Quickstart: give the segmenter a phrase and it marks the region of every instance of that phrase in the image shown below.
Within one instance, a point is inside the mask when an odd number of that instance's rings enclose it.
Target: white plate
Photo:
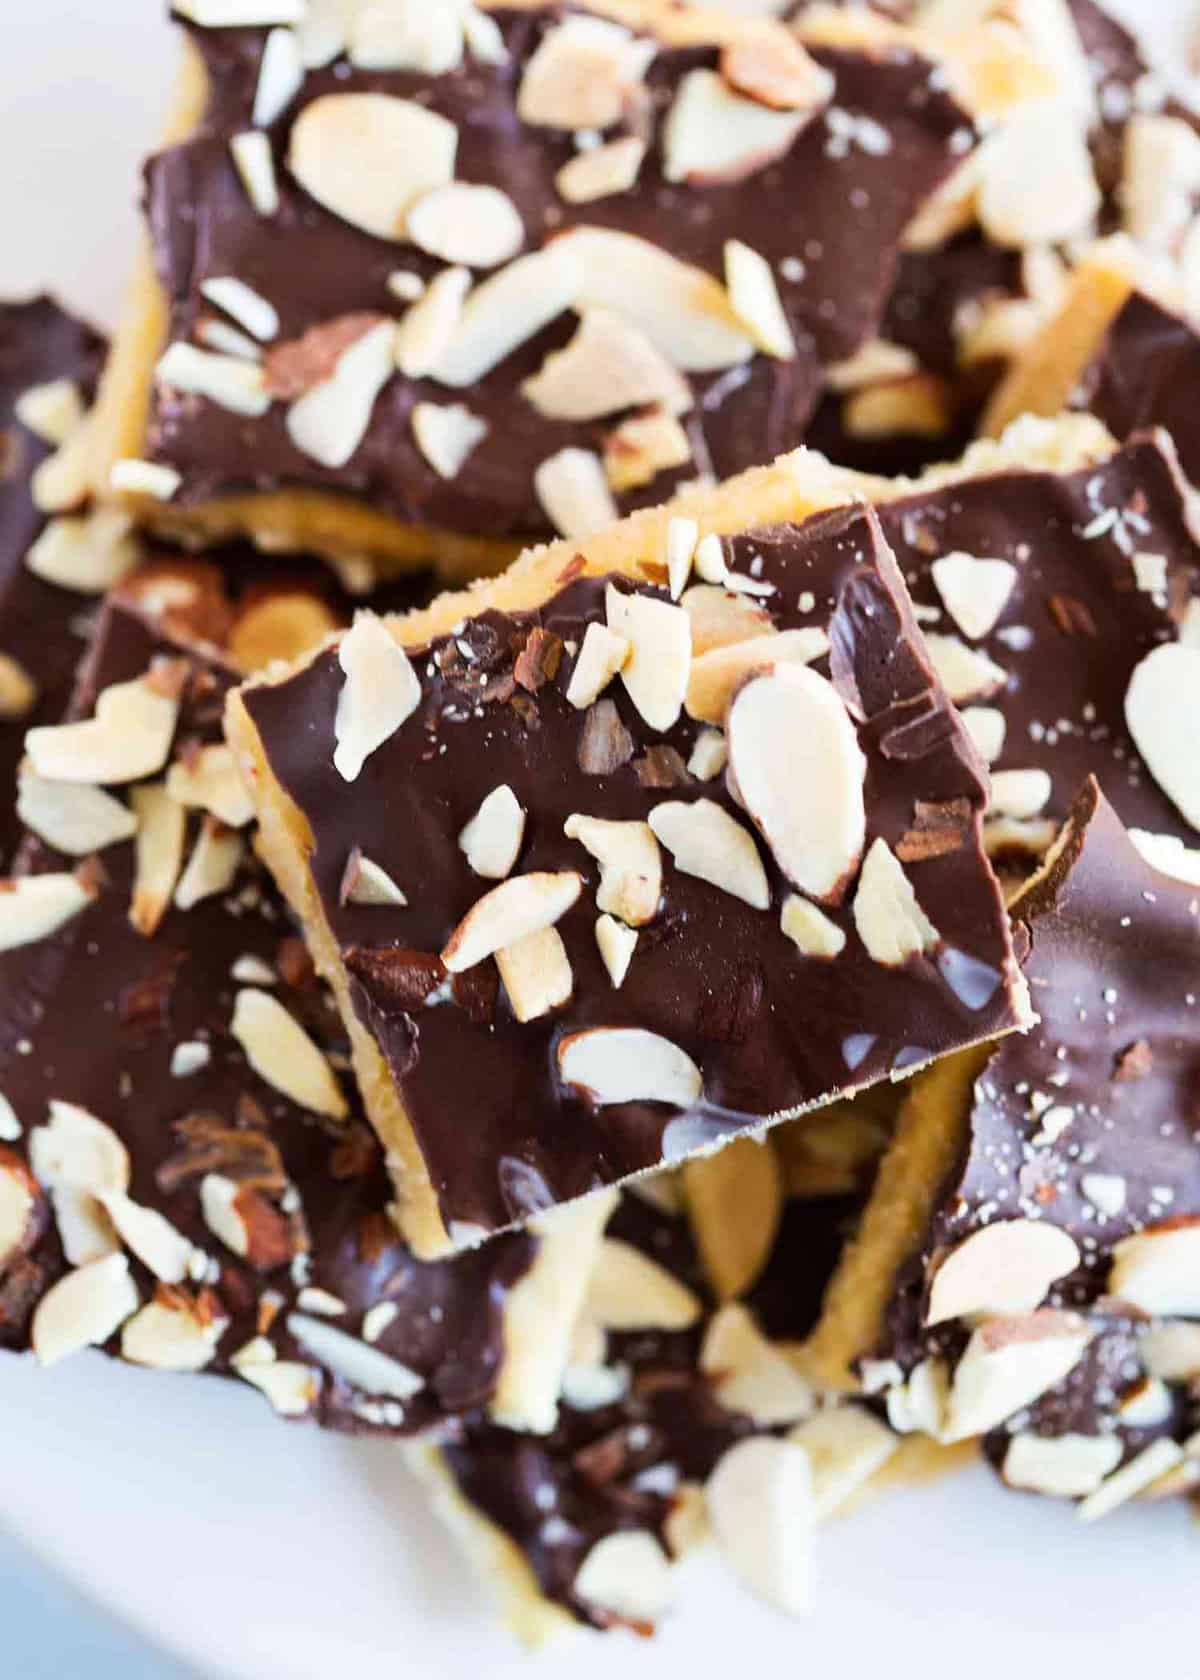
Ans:
[[[476,1586],[387,1443],[353,1443],[276,1422],[258,1396],[215,1382],[143,1374],[87,1355],[45,1374],[10,1359],[0,1362],[0,1513],[13,1532],[74,1583],[153,1639],[222,1680],[312,1680],[390,1674],[424,1680],[503,1680],[532,1670],[490,1620]],[[685,1609],[655,1645],[586,1639],[546,1657],[531,1671],[610,1680],[614,1661],[623,1675],[779,1673],[784,1663],[819,1674],[910,1675],[966,1662],[973,1680],[1010,1680],[1016,1665],[1124,1680],[1132,1662],[1148,1673],[1175,1672],[1195,1630],[1200,1536],[1182,1509],[1131,1508],[1090,1529],[1077,1524],[1069,1510],[1005,1493],[982,1470],[889,1497],[831,1528],[823,1540],[818,1613],[802,1627],[785,1623],[745,1599],[708,1559],[687,1566]],[[167,101],[174,58],[161,0],[6,0],[0,80],[0,294],[53,285],[78,308],[112,321],[135,226],[136,163]],[[1124,0],[1158,27],[1177,7],[1166,0]]]

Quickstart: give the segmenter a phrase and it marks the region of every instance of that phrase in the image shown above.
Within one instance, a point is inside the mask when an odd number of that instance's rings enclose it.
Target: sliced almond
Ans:
[[[933,666],[951,701],[956,704],[990,696],[1006,687],[1009,674],[980,651],[969,647],[957,637],[927,632],[926,644]]]
[[[667,572],[669,593],[673,601],[678,601],[689,579],[694,555],[699,536],[699,527],[694,519],[674,515],[667,522],[665,549],[665,561]]]
[[[179,1284],[187,1278],[194,1251],[193,1246],[160,1212],[140,1205],[119,1190],[107,1190],[99,1198],[123,1243],[162,1283]]]
[[[696,69],[683,76],[662,129],[663,173],[668,182],[685,182],[698,186],[733,183],[745,179],[786,154],[809,118],[805,111],[777,110],[736,93],[722,77],[712,70]]]
[[[636,37],[620,25],[603,18],[579,14],[568,16],[547,31],[525,66],[517,96],[517,115],[524,124],[573,130],[589,129],[606,130],[621,121],[630,91],[640,83],[657,49],[652,39]]]
[[[416,0],[377,0],[373,3],[347,8],[348,55],[352,64],[361,69],[416,72],[427,76],[441,76],[459,67],[464,52],[462,6],[430,7]]]
[[[703,1088],[702,1074],[688,1055],[664,1037],[644,1029],[598,1027],[562,1038],[557,1049],[558,1075],[563,1084],[577,1087],[597,1106],[634,1102],[660,1102],[687,1109],[700,1100]]]
[[[382,906],[403,907],[408,904],[407,896],[389,874],[379,865],[355,848],[351,855],[342,883],[340,895],[342,902],[365,906]],[[248,975],[235,975],[239,978],[252,978]]]
[[[817,907],[798,895],[792,893],[785,901],[781,910],[780,924],[782,932],[794,943],[802,955],[831,960],[840,955],[846,944],[846,933]]]
[[[466,265],[473,268],[493,268],[514,258],[525,242],[525,230],[519,213],[510,196],[495,186],[452,181],[421,196],[408,211],[407,237],[425,252],[448,263]]]
[[[577,301],[579,277],[576,261],[566,247],[569,239],[559,239],[545,249],[520,257],[476,287],[466,300],[449,341],[429,370],[435,379],[456,389],[472,386]],[[428,301],[424,298],[413,310],[419,309]]]
[[[82,1266],[119,1252],[122,1245],[101,1202],[91,1193],[63,1184],[50,1191],[57,1231],[66,1259],[71,1266]]]
[[[627,1242],[608,1237],[602,1239],[588,1286],[584,1310],[587,1316],[604,1331],[677,1331],[689,1329],[700,1319],[702,1310],[699,1298],[669,1271]]]
[[[86,411],[79,385],[72,379],[60,378],[27,388],[17,396],[13,410],[16,419],[45,443],[57,448],[64,444],[83,422]]]
[[[201,397],[230,412],[252,418],[259,417],[267,412],[271,400],[266,390],[263,369],[259,363],[200,349],[184,342],[175,342],[163,353],[155,369],[155,376],[158,383],[182,394]]]
[[[895,1433],[862,1405],[840,1404],[829,1406],[789,1431],[787,1439],[804,1450],[810,1462],[817,1521],[823,1521],[838,1511],[877,1474],[897,1450],[901,1442]]]
[[[702,781],[711,781],[725,768],[728,758],[727,745],[722,731],[714,728],[701,730],[698,734],[687,764],[689,774]]]
[[[1117,1435],[1093,1436],[1069,1433],[1055,1438],[1023,1433],[1013,1436],[1005,1454],[1002,1470],[1004,1481],[1013,1487],[1056,1497],[1083,1497],[1093,1492],[1116,1467],[1122,1456],[1122,1443]]]
[[[178,684],[160,682],[154,669],[145,676],[107,687],[97,697],[93,719],[29,730],[24,746],[36,775],[52,780],[109,786],[136,781],[156,773],[165,764],[174,735],[179,707]]]
[[[171,902],[182,866],[186,833],[186,814],[182,806],[168,796],[164,783],[145,783],[133,789],[131,799],[138,826],[136,843],[135,870],[130,912],[130,924],[145,937],[152,937]]]
[[[1039,1308],[1052,1285],[1073,1272],[1082,1262],[1077,1245],[1067,1232],[1045,1221],[1020,1219],[997,1221],[972,1233],[944,1257],[933,1278],[925,1320],[929,1327],[955,1318],[967,1318],[981,1313],[990,1315],[1021,1314]]]
[[[87,514],[52,519],[24,556],[27,568],[43,581],[85,594],[100,594],[122,582],[139,563],[142,555],[128,516],[115,508],[99,508]]]
[[[395,345],[396,363],[402,374],[411,379],[423,378],[430,374],[453,343],[462,317],[465,300],[472,285],[469,270],[459,267],[444,270],[431,281],[406,313],[396,332]]]
[[[649,483],[661,472],[690,464],[692,457],[692,445],[687,433],[675,417],[661,408],[653,407],[629,418],[606,434],[603,450],[604,469],[610,488],[618,494],[640,488]]]
[[[189,1305],[172,1300],[151,1301],[127,1320],[122,1330],[121,1355],[127,1362],[158,1370],[194,1372],[205,1369],[212,1361],[227,1321],[217,1318],[206,1318]]]
[[[1018,820],[1025,820],[1035,817],[1044,810],[1051,797],[1052,783],[1049,773],[1040,769],[993,771],[988,809],[989,813]]]
[[[125,458],[114,463],[109,476],[109,489],[118,494],[142,496],[158,501],[170,501],[183,483],[183,475],[175,469],[163,464],[135,458]]]
[[[914,353],[907,347],[884,340],[875,339],[867,342],[851,357],[826,369],[825,375],[827,386],[836,393],[845,394],[906,378],[917,373],[920,365]]]
[[[327,94],[307,104],[291,127],[287,166],[300,184],[322,206],[352,225],[386,241],[403,239],[408,211],[421,196],[452,181],[459,134],[453,122],[411,101],[380,93]]]
[[[809,1417],[815,1408],[815,1398],[810,1387],[785,1356],[759,1330],[751,1313],[742,1305],[733,1302],[720,1308],[708,1325],[700,1353],[700,1369],[708,1375],[721,1402],[727,1408],[750,1417],[759,1427],[767,1428]]]
[[[706,797],[690,803],[669,801],[652,808],[648,821],[654,833],[672,855],[676,867],[707,882],[763,911],[770,906],[770,888],[758,849],[751,835],[720,805]]]
[[[722,49],[720,61],[721,76],[738,92],[773,109],[803,112],[809,119],[829,103],[835,88],[834,77],[809,55],[794,36],[784,35],[759,38],[748,33],[734,39]],[[765,9],[772,11],[779,9],[772,4]]]
[[[123,1254],[112,1255],[71,1271],[49,1289],[34,1311],[31,1329],[31,1343],[38,1362],[45,1368],[88,1346],[103,1344],[139,1308],[139,1294],[129,1271],[129,1262]]]
[[[555,177],[555,184],[560,197],[571,203],[590,202],[629,191],[635,186],[646,151],[645,141],[633,136],[622,136],[580,153],[559,169]]]
[[[629,641],[598,622],[589,623],[566,690],[566,698],[572,706],[581,709],[591,706],[622,667],[630,651]]]
[[[593,451],[569,447],[544,460],[534,472],[534,486],[540,505],[550,522],[562,537],[582,539],[615,522],[618,515],[600,459]]]
[[[989,765],[999,758],[1003,750],[1007,725],[1004,713],[995,707],[971,706],[961,712],[962,721],[980,754]]]
[[[842,402],[842,426],[849,436],[861,439],[885,439],[902,436],[940,438],[950,430],[954,419],[953,394],[947,381],[937,375],[922,371],[908,377],[858,389],[847,395]]]
[[[1143,1333],[1140,1344],[1140,1354],[1147,1373],[1161,1381],[1175,1383],[1200,1377],[1200,1324],[1178,1322],[1151,1325]]]
[[[39,1182],[48,1189],[56,1190],[64,1188],[86,1191],[97,1196],[106,1192],[125,1192],[129,1187],[131,1169],[128,1151],[116,1132],[102,1120],[76,1104],[56,1100],[51,1102],[48,1122],[30,1133],[30,1164]]]
[[[340,775],[349,782],[357,779],[367,759],[399,729],[420,704],[421,684],[405,652],[375,614],[360,612],[339,645],[338,660],[346,679],[340,693],[334,727],[335,743],[333,762]]]
[[[289,435],[297,449],[323,466],[337,469],[346,465],[365,437],[376,399],[393,372],[396,346],[395,327],[385,321],[365,332],[340,354],[333,374],[315,385],[289,407],[286,422]]]
[[[604,1536],[590,1547],[573,1580],[573,1592],[580,1600],[610,1615],[639,1627],[654,1623],[670,1609],[675,1597],[674,1568],[657,1538],[644,1530],[623,1529]]]
[[[280,330],[280,318],[275,307],[243,281],[234,276],[211,278],[200,283],[199,290],[248,332],[253,338],[265,343],[277,337]]]
[[[280,202],[273,154],[268,136],[261,131],[247,131],[233,136],[229,143],[231,155],[246,195],[257,214],[263,217],[273,217],[278,211]]]
[[[1200,829],[1200,754],[1196,749],[1197,722],[1200,718],[1200,649],[1180,643],[1165,643],[1155,648],[1140,661],[1129,682],[1124,707],[1126,722],[1137,748],[1159,785],[1194,828]]]
[[[778,665],[788,663],[806,665],[824,656],[830,647],[825,631],[814,627],[803,628],[752,636],[712,648],[692,658],[685,704],[689,716],[716,725],[723,725],[730,702],[749,675],[773,670]]]
[[[872,959],[885,966],[900,966],[910,957],[929,951],[937,945],[940,936],[922,909],[905,871],[883,839],[878,837],[867,852],[853,904],[854,920],[859,936]]]
[[[414,437],[422,454],[441,478],[451,480],[456,477],[477,445],[487,433],[488,425],[462,404],[442,405],[423,402],[415,405],[412,412],[412,425]]]
[[[241,1187],[237,1183],[221,1174],[212,1172],[204,1174],[199,1187],[201,1211],[208,1229],[234,1253],[245,1259],[251,1250],[249,1229],[237,1205]]]
[[[545,417],[569,421],[587,421],[630,408],[655,404],[676,415],[692,407],[692,393],[688,382],[642,331],[609,309],[595,308],[582,311],[578,329],[564,349],[549,354],[538,373],[521,386],[522,394]]]
[[[595,896],[598,908],[617,917],[632,927],[638,927],[652,920],[657,913],[662,887],[661,855],[655,833],[648,823],[637,821],[615,821],[576,814],[569,816],[564,826],[565,836],[580,842],[601,866],[600,884]]]
[[[95,893],[73,873],[55,873],[0,880],[0,952],[31,944],[51,936],[93,901]]]
[[[1153,1316],[1200,1317],[1200,1221],[1188,1221],[1146,1230],[1122,1239],[1115,1245],[1107,1292]]]
[[[1200,885],[1200,849],[1186,847],[1176,835],[1156,834],[1141,829],[1129,829],[1128,835],[1144,859],[1160,872],[1192,885]]]
[[[30,1250],[44,1227],[45,1202],[30,1171],[14,1151],[0,1149],[0,1269],[6,1269],[15,1257]]]
[[[1135,111],[1124,126],[1123,172],[1118,194],[1126,229],[1138,244],[1153,252],[1173,253],[1195,215],[1195,201],[1200,192],[1200,140],[1189,122],[1181,117]]]
[[[290,106],[303,85],[305,73],[298,36],[294,30],[280,27],[269,32],[262,51],[252,113],[252,121],[256,127],[265,128],[274,123]]]
[[[1019,247],[1057,243],[1086,234],[1102,204],[1084,131],[1075,116],[1063,103],[1036,102],[1013,114],[995,129],[979,149],[977,215],[986,234],[995,244]]]
[[[731,772],[743,805],[765,838],[779,867],[791,882],[815,898],[837,900],[861,855],[865,834],[864,782],[867,767],[850,717],[829,680],[806,667],[787,664],[745,682],[728,709],[726,728]]]
[[[459,834],[459,844],[473,872],[488,879],[502,880],[510,874],[519,853],[525,829],[525,813],[508,784],[501,784],[485,797],[476,813]]]
[[[319,1374],[301,1362],[272,1360],[267,1362],[243,1361],[233,1365],[239,1376],[262,1392],[278,1415],[292,1417],[304,1416],[310,1412],[320,1393]]]
[[[783,1209],[783,1181],[779,1160],[770,1144],[742,1136],[714,1154],[690,1160],[682,1168],[685,1202],[693,1236],[717,1300],[724,1302],[738,1298],[752,1288],[771,1254]]]
[[[613,987],[619,989],[627,974],[639,937],[637,931],[607,913],[596,919],[595,930],[596,942]]]
[[[455,929],[440,957],[449,972],[461,973],[533,933],[554,925],[578,898],[583,879],[572,870],[557,873],[533,872],[508,879],[478,899]]]
[[[244,672],[252,673],[264,670],[276,660],[291,663],[317,647],[338,627],[340,621],[325,601],[305,588],[273,592],[242,607],[230,632],[226,652]]]
[[[555,928],[546,927],[526,935],[516,942],[497,951],[496,961],[505,990],[516,1019],[522,1023],[542,1017],[569,1000],[573,989],[573,974],[563,941]]]
[[[758,252],[740,241],[730,240],[724,246],[724,260],[726,283],[732,308],[760,350],[777,359],[788,360],[796,355],[795,339],[780,299],[774,273],[768,261]]]
[[[380,1350],[317,1317],[293,1312],[287,1318],[287,1328],[304,1349],[335,1375],[361,1391],[402,1401],[408,1400],[425,1386],[424,1379],[410,1368]]]
[[[260,989],[251,987],[238,990],[230,1029],[257,1075],[300,1107],[338,1120],[346,1118],[348,1111],[347,1102],[324,1054],[277,998]]]
[[[974,1331],[954,1373],[943,1439],[951,1443],[990,1431],[1064,1380],[1082,1357],[1092,1337],[1092,1329],[1079,1316],[1046,1308],[1026,1316],[991,1318]]]
[[[699,659],[716,649],[755,638],[776,634],[770,615],[762,605],[749,597],[728,592],[722,588],[707,582],[694,585],[685,592],[680,604],[692,624],[693,657]],[[698,544],[695,559],[696,571],[703,577],[706,563],[706,546],[721,540],[707,535]],[[722,562],[721,575],[725,575],[725,568]]]
[[[86,785],[50,781],[26,771],[18,777],[17,815],[25,826],[56,850],[75,857],[85,857],[131,837],[138,827],[135,814],[119,800],[100,789]]]
[[[172,8],[175,14],[203,28],[259,27],[300,22],[305,8],[305,0],[174,0]]]
[[[932,579],[949,613],[962,632],[971,640],[980,640],[994,629],[1012,593],[1018,575],[1017,568],[1010,562],[998,559],[982,559],[956,550],[934,561],[930,569]]]
[[[740,1441],[725,1451],[707,1480],[705,1491],[709,1515],[719,1548],[745,1586],[766,1603],[787,1615],[803,1615],[813,1607],[816,1513],[809,1458],[803,1448],[787,1440],[764,1436]]]
[[[216,896],[231,889],[245,854],[245,845],[239,833],[206,816],[203,821],[191,854],[177,884],[173,901],[180,910],[189,910],[205,899]]]
[[[37,684],[23,665],[12,655],[0,651],[0,721],[13,721],[25,717],[36,703],[38,693]]]
[[[232,749],[224,744],[203,746],[175,761],[169,769],[166,784],[168,794],[186,808],[206,810],[230,828],[244,827],[254,817],[254,809],[245,791]]]
[[[644,595],[626,595],[609,583],[606,592],[606,614],[609,629],[629,642],[631,651],[621,669],[621,679],[636,709],[650,728],[663,733],[672,728],[678,720],[687,690],[691,663],[691,622],[684,608]]]

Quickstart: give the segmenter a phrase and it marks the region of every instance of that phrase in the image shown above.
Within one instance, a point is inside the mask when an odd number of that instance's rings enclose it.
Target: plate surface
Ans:
[[[798,1662],[815,1674],[908,1675],[938,1664],[941,1650],[968,1659],[973,1680],[1010,1680],[1015,1666],[1034,1657],[1039,1675],[1061,1669],[1099,1680],[1128,1675],[1131,1650],[1112,1633],[1136,1631],[1136,1662],[1147,1672],[1173,1672],[1184,1637],[1194,1633],[1200,1531],[1181,1509],[1131,1508],[1090,1529],[1053,1504],[1003,1493],[982,1470],[888,1496],[829,1529],[822,1544],[818,1612],[804,1625],[787,1624],[743,1597],[708,1558],[685,1569],[684,1610],[654,1645],[582,1639],[530,1663],[496,1628],[476,1586],[388,1444],[348,1442],[276,1423],[259,1396],[217,1383],[140,1373],[87,1355],[45,1374],[13,1360],[0,1362],[0,1517],[16,1536],[88,1594],[166,1648],[223,1680],[319,1680],[366,1673],[463,1680],[570,1671],[573,1680],[608,1680],[615,1660],[624,1677],[774,1672]],[[162,0],[41,0],[6,17],[4,66],[0,73],[0,294],[54,286],[78,309],[112,322],[135,229],[136,165],[167,101],[175,58]],[[1126,0],[1122,8],[1162,31],[1196,13],[1192,0]]]

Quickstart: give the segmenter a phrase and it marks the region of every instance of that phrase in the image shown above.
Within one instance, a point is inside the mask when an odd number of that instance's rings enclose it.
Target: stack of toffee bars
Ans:
[[[1081,1520],[1200,1489],[1200,545],[1189,478],[1200,479],[1200,127],[1096,0],[936,0],[695,8],[664,0],[174,0],[187,54],[169,141],[145,166],[146,255],[113,347],[44,299],[0,310],[0,1345],[48,1365],[88,1347],[157,1371],[214,1373],[256,1388],[282,1417],[396,1438],[527,1638],[573,1623],[650,1631],[675,1600],[679,1558],[712,1542],[752,1593],[789,1612],[810,1603],[818,1525],[906,1469],[982,1454],[1009,1487],[1075,1502]]]

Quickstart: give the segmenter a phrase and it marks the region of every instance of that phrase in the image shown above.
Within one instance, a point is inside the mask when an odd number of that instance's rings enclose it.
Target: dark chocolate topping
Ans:
[[[1183,470],[1192,481],[1200,481],[1200,426],[1193,397],[1200,371],[1200,339],[1191,323],[1171,313],[1142,293],[1135,292],[1125,302],[1109,329],[1091,363],[1083,371],[1071,399],[1072,406],[1097,416],[1117,438],[1124,439],[1139,428],[1157,426],[1171,434]]]

